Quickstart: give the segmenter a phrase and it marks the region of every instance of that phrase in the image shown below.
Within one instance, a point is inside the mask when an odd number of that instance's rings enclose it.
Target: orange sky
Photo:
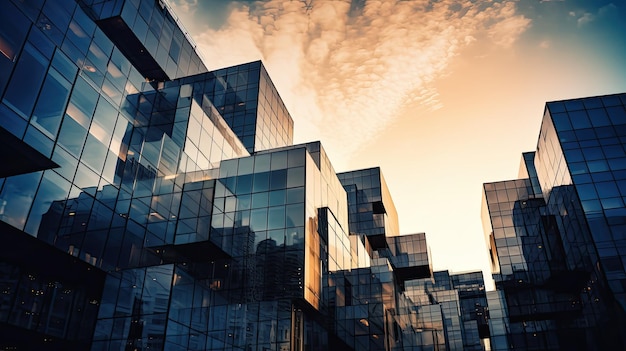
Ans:
[[[426,232],[435,269],[449,269],[455,272],[483,269],[487,278],[488,262],[480,219],[481,189],[482,183],[516,178],[522,152],[534,150],[545,101],[626,91],[626,26],[622,22],[626,9],[619,2],[570,0],[566,1],[410,0],[306,0],[241,1],[178,0],[170,2],[196,42],[210,70],[261,58],[294,120],[296,142],[321,140],[337,172],[381,165],[399,214],[401,233]]]

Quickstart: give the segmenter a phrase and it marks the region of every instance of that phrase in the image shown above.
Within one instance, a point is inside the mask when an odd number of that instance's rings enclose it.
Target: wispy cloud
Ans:
[[[593,21],[595,16],[588,12],[584,12],[577,20],[577,23],[578,27],[581,27]]]
[[[231,11],[226,24],[217,30],[209,30],[194,37],[212,69],[262,58],[296,122],[296,137],[304,129],[312,136],[321,136],[314,131],[324,130],[324,145],[335,150],[342,150],[342,155],[331,155],[345,160],[351,153],[394,119],[400,107],[408,101],[417,102],[426,110],[434,110],[442,107],[432,83],[439,77],[446,75],[449,63],[466,46],[478,42],[510,47],[530,25],[530,20],[516,13],[515,1],[494,2],[489,0],[444,0],[435,2],[426,0],[400,0],[362,1],[357,8],[350,0],[322,1],[306,1],[272,0],[249,4],[244,2]]]

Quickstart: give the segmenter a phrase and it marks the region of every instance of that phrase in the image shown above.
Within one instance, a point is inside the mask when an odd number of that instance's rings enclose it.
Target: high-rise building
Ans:
[[[523,154],[518,179],[484,184],[483,203],[483,223],[492,261],[497,290],[501,291],[508,315],[506,337],[508,341],[502,339],[494,349],[539,350],[591,350],[624,349],[626,344],[623,332],[626,328],[626,171],[626,94],[611,95],[550,102],[546,106],[536,151]]]
[[[341,349],[366,350],[442,350],[476,343],[482,326],[474,298],[468,291],[482,287],[481,277],[453,280],[449,288],[434,288],[419,297],[411,291],[418,284],[435,285],[424,233],[400,235],[395,207],[379,167],[337,174],[319,141],[293,146],[293,122],[263,65],[258,61],[209,72],[190,38],[165,2],[158,0],[7,0],[0,2],[0,168],[0,349],[12,350],[314,350]],[[471,329],[471,339],[462,334]]]

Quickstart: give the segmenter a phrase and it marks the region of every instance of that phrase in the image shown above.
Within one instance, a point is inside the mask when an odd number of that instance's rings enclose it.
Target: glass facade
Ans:
[[[625,181],[626,94],[547,102],[536,151],[523,154],[519,179],[485,184],[483,200],[483,223],[492,259],[496,288],[502,292],[508,314],[507,338],[512,348],[528,350],[594,350],[622,348],[626,345],[623,335],[626,302],[624,288],[626,273],[624,264],[624,220],[626,211],[621,183]]]
[[[440,350],[463,347],[483,337],[469,295],[459,294],[478,287],[433,275],[424,234],[400,235],[395,207],[379,167],[336,174],[320,142],[293,145],[293,122],[261,61],[208,72],[190,38],[166,2],[153,0],[7,0],[0,3],[0,145],[3,149],[0,189],[0,349],[92,350]],[[429,293],[414,294],[415,286],[427,286]]]
[[[349,224],[351,233],[365,234],[374,248],[382,248],[386,247],[385,236],[394,236],[399,235],[399,230],[398,219],[396,210],[380,168],[371,168],[362,170],[340,173],[338,176],[347,192],[350,200],[349,212],[350,216]]]

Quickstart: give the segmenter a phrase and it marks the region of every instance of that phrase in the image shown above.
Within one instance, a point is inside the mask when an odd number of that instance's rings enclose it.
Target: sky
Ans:
[[[320,140],[337,172],[380,166],[398,210],[401,234],[425,232],[431,253],[433,269],[460,272],[483,270],[488,289],[493,289],[480,213],[483,183],[517,178],[522,152],[535,150],[545,102],[564,99],[626,92],[626,0],[273,0],[269,1],[169,0],[170,5],[195,42],[208,68],[212,70],[261,59],[294,121],[294,138],[296,143]]]

